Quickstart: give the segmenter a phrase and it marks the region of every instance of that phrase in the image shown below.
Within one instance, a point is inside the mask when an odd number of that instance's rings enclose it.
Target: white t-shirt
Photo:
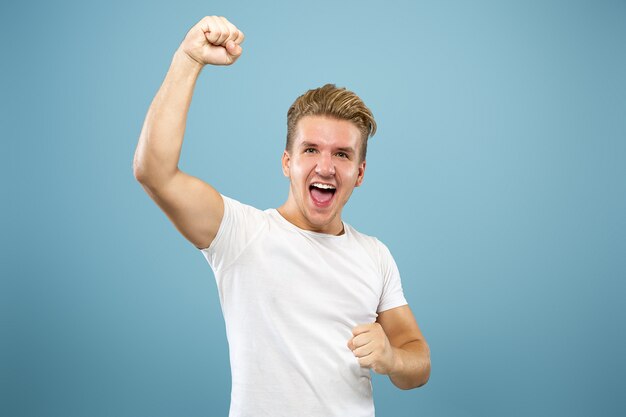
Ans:
[[[302,230],[288,221],[275,209],[260,210],[224,196],[224,216],[215,239],[209,247],[201,250],[215,274],[229,343],[232,378],[230,417],[332,417],[373,417],[374,413],[370,371],[361,367],[347,345],[353,327],[375,321],[379,312],[407,304],[403,294],[398,269],[387,247],[375,238],[360,233],[344,222],[345,233],[339,236]]]

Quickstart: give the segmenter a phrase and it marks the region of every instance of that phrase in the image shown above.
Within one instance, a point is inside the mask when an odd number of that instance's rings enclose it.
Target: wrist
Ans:
[[[400,348],[392,347],[392,354],[390,370],[388,374],[390,376],[396,374],[401,373],[404,366],[404,362],[402,356],[402,352]]]
[[[179,68],[184,71],[192,73],[196,75],[200,73],[204,65],[194,59],[187,54],[183,49],[179,47],[176,51],[172,59],[172,66]]]

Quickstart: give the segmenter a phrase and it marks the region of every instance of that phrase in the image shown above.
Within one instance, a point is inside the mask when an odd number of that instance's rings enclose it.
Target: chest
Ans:
[[[299,235],[286,237],[278,235],[268,234],[257,241],[243,252],[237,263],[233,291],[245,292],[253,304],[288,314],[296,319],[301,316],[303,320],[313,317],[319,320],[343,323],[348,326],[374,321],[382,290],[383,282],[379,267],[374,259],[362,247],[344,242],[331,242]]]

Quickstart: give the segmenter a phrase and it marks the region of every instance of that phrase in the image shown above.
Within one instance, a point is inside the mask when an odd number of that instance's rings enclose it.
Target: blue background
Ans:
[[[45,416],[226,416],[229,404],[230,374],[224,326],[212,272],[202,255],[179,234],[132,176],[132,159],[146,111],[167,70],[172,55],[188,29],[206,14],[225,15],[247,34],[243,57],[231,68],[205,68],[196,87],[180,164],[182,170],[204,179],[225,194],[261,208],[280,206],[287,196],[287,181],[280,171],[287,107],[303,91],[330,81],[356,91],[374,111],[380,130],[370,143],[365,181],[345,209],[344,219],[362,231],[377,236],[391,248],[402,274],[405,293],[431,348],[433,369],[430,382],[419,390],[399,391],[384,377],[373,377],[378,416],[614,416],[624,412],[626,227],[626,1],[223,2],[182,1],[28,2],[0,5],[2,178],[0,325],[0,415],[16,417]]]

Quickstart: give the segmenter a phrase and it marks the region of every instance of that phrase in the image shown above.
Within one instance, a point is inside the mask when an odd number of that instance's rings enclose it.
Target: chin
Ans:
[[[338,217],[338,213],[333,210],[327,212],[321,213],[313,211],[309,211],[307,218],[310,224],[316,227],[320,228],[331,225],[334,220]]]

